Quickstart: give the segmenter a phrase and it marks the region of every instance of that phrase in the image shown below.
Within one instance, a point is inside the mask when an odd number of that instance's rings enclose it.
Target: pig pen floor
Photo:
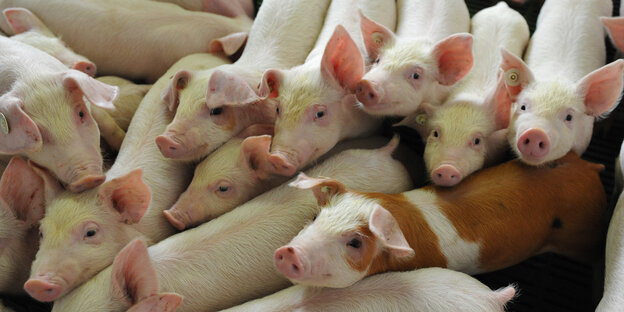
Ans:
[[[507,311],[520,312],[556,312],[561,311],[579,312],[594,311],[596,306],[602,295],[604,267],[604,260],[601,259],[594,264],[584,264],[556,254],[544,254],[532,258],[512,267],[495,272],[476,276],[480,280],[493,289],[515,283],[520,290],[520,294],[508,307]],[[606,170],[601,173],[601,178],[611,206],[613,208],[614,162],[624,137],[624,104],[620,104],[608,119],[597,123],[591,144],[582,158],[606,165]],[[51,310],[51,304],[40,303],[26,298],[2,298],[6,306],[13,308],[17,312],[46,312]],[[508,1],[509,5],[525,16],[532,32],[535,28],[535,22],[543,0],[526,0],[525,6],[519,6]],[[423,146],[416,133],[403,127],[393,129],[390,122],[385,122],[385,134],[390,137],[393,131],[400,132],[402,144],[407,144],[422,152]],[[497,4],[498,0],[466,0],[472,16],[481,9]],[[608,62],[614,60],[615,51],[607,39]],[[620,0],[614,0],[614,15],[618,15]],[[599,255],[602,259],[605,255]]]

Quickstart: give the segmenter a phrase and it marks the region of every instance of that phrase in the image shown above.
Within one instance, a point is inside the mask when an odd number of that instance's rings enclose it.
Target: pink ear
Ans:
[[[133,305],[149,297],[157,294],[158,290],[158,280],[148,253],[146,243],[142,240],[137,238],[129,243],[117,254],[112,265],[111,284],[114,296],[131,298]]]
[[[297,177],[294,181],[289,183],[289,186],[294,187],[300,189],[312,189],[317,200],[319,206],[323,206],[327,204],[328,200],[335,195],[347,193],[346,187],[343,184],[336,180],[328,178],[313,178],[309,177],[302,172]]]
[[[111,110],[115,109],[113,102],[117,97],[120,89],[116,86],[112,86],[101,82],[90,77],[84,73],[76,70],[68,70],[63,77],[63,85],[71,93],[79,91],[93,104],[101,108]]]
[[[164,90],[162,96],[162,100],[166,103],[169,110],[173,113],[175,113],[179,104],[179,92],[184,89],[187,85],[193,74],[187,70],[179,70],[174,76],[171,81],[168,88]]]
[[[371,214],[369,221],[369,227],[372,233],[378,238],[378,242],[387,249],[395,256],[401,258],[414,256],[414,250],[410,247],[401,230],[396,220],[389,211],[380,205],[376,204]]]
[[[205,0],[204,11],[207,12],[222,15],[227,17],[231,17],[233,18],[238,16],[245,15],[246,17],[246,13],[239,1],[233,0]]]
[[[0,179],[0,197],[16,217],[20,220],[32,225],[38,223],[43,216],[45,211],[44,184],[43,180],[30,168],[25,160],[20,157],[13,157],[6,168]]]
[[[609,34],[615,45],[620,51],[624,51],[624,17],[600,17],[602,22],[607,29]]]
[[[47,28],[44,23],[30,11],[24,8],[8,8],[3,11],[5,18],[15,34],[19,34],[33,29],[37,29],[41,32],[46,33],[52,35],[51,31]]]
[[[279,95],[279,88],[281,84],[283,77],[283,73],[278,69],[267,69],[263,74],[262,80],[258,92],[261,96],[271,98],[277,98]]]
[[[533,74],[526,64],[518,57],[504,48],[501,48],[502,59],[500,67],[503,71],[502,78],[505,84],[505,87],[508,93],[510,100],[514,101],[520,92],[527,86],[534,81]]]
[[[142,300],[131,307],[127,312],[174,312],[181,303],[183,299],[181,295],[174,293],[165,293],[161,294],[153,295]]]
[[[619,104],[618,100],[621,94],[623,82],[622,76],[624,68],[624,60],[620,59],[604,66],[586,75],[577,85],[577,90],[584,98],[586,114],[596,117],[610,110],[613,106]]]
[[[379,52],[382,47],[392,43],[396,40],[393,32],[388,29],[384,26],[376,23],[365,16],[360,10],[361,23],[360,24],[361,29],[366,49],[367,49],[368,56],[371,61],[373,61],[378,58]]]
[[[207,95],[206,94],[208,108],[214,108],[221,107],[225,105],[232,106],[241,106],[258,102],[264,99],[257,94],[249,85],[246,81],[237,75],[221,70],[215,70],[212,74],[209,81]]]
[[[23,102],[17,98],[5,93],[5,95],[0,97],[0,128],[0,153],[7,154],[15,154],[36,151],[40,149],[42,145],[42,138],[38,127],[35,123],[23,110]]]
[[[465,33],[461,33],[452,35],[437,43],[433,49],[433,55],[437,62],[438,66],[438,80],[440,84],[448,86],[452,85],[456,83],[469,73],[473,65],[473,57],[472,48],[473,40],[472,35]]]
[[[40,166],[32,161],[28,159],[28,164],[32,171],[36,173],[43,181],[44,188],[45,192],[45,202],[48,203],[52,201],[57,195],[64,191],[64,189],[54,174],[49,170]]]
[[[495,130],[505,129],[509,126],[511,115],[511,108],[513,101],[506,87],[505,80],[505,75],[502,69],[499,69],[497,77],[498,81],[496,86],[490,95],[486,99],[485,105],[489,105],[493,111],[495,122]]]
[[[223,52],[225,55],[230,56],[234,54],[243,47],[248,37],[248,32],[238,32],[227,35],[221,38],[215,39],[210,42],[209,52],[212,53]]]
[[[273,171],[273,167],[269,161],[271,140],[272,140],[271,135],[262,135],[258,136],[252,136],[244,139],[241,145],[241,158],[245,165],[254,172],[254,177],[258,179],[266,179]]]
[[[246,138],[252,136],[268,135],[271,136],[274,134],[274,125],[272,124],[253,124],[240,132],[237,135],[238,138]]]
[[[364,65],[362,56],[357,46],[348,33],[342,25],[338,25],[326,46],[321,63],[321,72],[326,78],[336,81],[342,88],[350,91],[354,91],[356,84],[362,79],[364,72]]]
[[[109,202],[110,206],[120,214],[120,221],[129,224],[135,223],[139,222],[147,210],[151,199],[151,192],[149,186],[142,180],[142,169],[138,168],[130,172],[123,176],[116,178],[105,183],[100,187],[99,192],[100,196]]]

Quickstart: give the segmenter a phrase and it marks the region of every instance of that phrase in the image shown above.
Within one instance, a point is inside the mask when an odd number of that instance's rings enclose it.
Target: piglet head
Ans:
[[[375,115],[397,115],[406,116],[416,111],[421,103],[425,102],[438,103],[442,101],[441,95],[446,96],[450,87],[454,85],[469,73],[473,65],[472,38],[470,34],[460,33],[448,37],[438,42],[432,47],[422,42],[397,42],[389,47],[384,49],[377,57],[371,68],[357,85],[355,92],[362,107],[367,113]],[[376,31],[366,37],[369,41],[375,39]],[[376,37],[384,38],[383,34]]]
[[[11,38],[13,39],[35,47],[51,55],[60,61],[68,67],[81,71],[92,77],[96,74],[96,65],[83,56],[77,54],[72,50],[60,39],[54,35],[40,19],[27,9],[21,8],[8,8],[2,11],[4,16],[15,35]]]
[[[337,181],[327,178],[315,179],[301,175],[289,185],[301,188],[309,188],[313,190],[319,203],[326,203],[312,223],[306,227],[287,245],[276,250],[274,258],[277,269],[294,283],[316,286],[341,288],[349,286],[370,274],[378,273],[376,268],[371,268],[373,261],[383,252],[387,252],[393,257],[401,258],[412,257],[413,253],[394,218],[386,209],[358,194],[346,191],[344,185]]]
[[[267,189],[267,184],[271,185],[271,181],[266,181],[270,176],[271,167],[268,160],[271,137],[263,133],[272,133],[273,125],[253,125],[243,131],[243,135],[255,135],[243,139],[239,137],[233,138],[201,162],[196,168],[193,179],[187,189],[169,210],[164,211],[166,218],[179,230],[202,223],[219,216],[231,210]]]
[[[151,196],[149,188],[142,180],[142,169],[137,169],[125,175],[111,180],[97,188],[79,195],[62,194],[48,206],[46,216],[41,223],[41,245],[31,269],[31,277],[23,286],[32,297],[40,301],[52,301],[68,292],[110,264],[115,253],[134,237],[141,236],[139,232],[129,225],[139,222],[148,207]]]
[[[183,160],[192,160],[200,158],[208,154],[249,125],[256,123],[272,123],[274,119],[274,108],[263,101],[264,97],[260,96],[245,80],[237,75],[221,70],[210,70],[209,76],[208,89],[202,79],[195,79],[193,74],[187,71],[180,71],[175,75],[169,88],[165,91],[163,98],[167,104],[170,111],[176,114],[174,119],[163,135],[157,137],[156,142],[161,152],[165,157]]]

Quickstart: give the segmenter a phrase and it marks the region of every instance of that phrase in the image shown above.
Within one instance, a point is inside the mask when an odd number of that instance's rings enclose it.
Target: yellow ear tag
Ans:
[[[383,35],[381,33],[377,32],[372,34],[372,37],[375,43],[379,46],[381,46],[383,43]]]
[[[421,125],[421,126],[426,124],[427,120],[427,115],[425,114],[420,114],[415,117],[416,124]]]
[[[322,186],[321,191],[323,193],[328,193],[330,189],[328,186]]]
[[[506,72],[505,73],[505,77],[506,83],[510,86],[514,87],[519,85],[520,83],[520,72],[516,69],[511,69]]]
[[[1,128],[3,133],[6,134],[8,134],[10,130],[9,127],[8,122],[4,114],[0,113],[0,128]]]

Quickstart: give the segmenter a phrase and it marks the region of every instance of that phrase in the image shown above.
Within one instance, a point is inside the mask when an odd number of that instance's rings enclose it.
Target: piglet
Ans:
[[[624,286],[624,255],[622,254],[624,251],[624,194],[621,189],[622,185],[622,168],[624,168],[624,143],[622,145],[616,165],[616,190],[620,193],[612,215],[607,235],[606,249],[605,276],[603,296],[596,310],[598,312],[618,311],[624,304],[624,295],[621,290]]]
[[[463,0],[403,0],[397,2],[398,20],[396,36],[388,29],[362,19],[362,31],[368,52],[374,62],[370,70],[357,85],[356,90],[357,97],[364,111],[373,115],[398,115],[405,116],[417,111],[422,102],[437,105],[441,104],[449,94],[452,87],[470,71],[473,64],[472,37],[467,32],[470,28],[470,19],[468,10]]]
[[[156,1],[174,3],[187,10],[196,11],[202,11],[219,14],[230,17],[234,17],[238,16],[240,11],[244,11],[247,16],[253,18],[254,14],[254,5],[252,0],[237,0],[233,1],[229,0],[154,0]]]
[[[466,274],[441,268],[426,268],[409,272],[390,272],[369,277],[347,288],[322,288],[297,285],[263,298],[252,301],[239,306],[224,310],[224,312],[253,311],[262,312],[285,311],[305,311],[309,312],[338,311],[362,312],[367,311],[414,311],[429,312],[452,311],[479,312],[504,312],[506,303],[510,301],[516,294],[516,289],[512,286],[493,291],[474,278]]]
[[[63,182],[68,184],[71,191],[78,192],[92,188],[104,182],[99,142],[100,135],[96,122],[90,112],[88,103],[106,109],[114,109],[113,102],[117,96],[118,88],[100,82],[79,71],[69,69],[55,58],[31,46],[0,36],[0,49],[3,53],[0,57],[0,142],[0,153],[13,155],[18,154],[24,155],[38,164],[49,169]]]
[[[60,61],[68,67],[81,71],[93,77],[96,72],[96,65],[85,57],[77,54],[70,48],[59,38],[54,35],[42,21],[29,10],[22,8],[7,8],[2,11],[3,15],[14,34],[11,39],[33,46],[51,55]]]
[[[528,166],[516,159],[474,174],[452,189],[430,186],[399,194],[390,195],[350,191],[337,180],[329,178],[311,178],[302,174],[289,185],[302,189],[311,189],[322,209],[313,223],[306,227],[288,244],[276,250],[274,259],[277,269],[293,282],[306,285],[345,288],[366,276],[387,271],[402,271],[425,267],[443,267],[471,274],[493,271],[513,265],[541,252],[552,251],[582,259],[597,254],[603,236],[603,225],[606,206],[606,196],[598,173],[605,167],[582,160],[573,152],[549,166],[541,167]]]
[[[451,186],[458,184],[462,179],[485,166],[493,165],[501,161],[507,150],[506,127],[509,122],[509,110],[507,106],[497,107],[493,99],[497,93],[505,92],[504,87],[498,87],[497,75],[501,59],[500,46],[517,55],[521,55],[529,39],[529,28],[524,18],[504,2],[500,2],[496,5],[481,11],[472,18],[473,47],[475,58],[472,70],[441,106],[434,106],[427,103],[422,105],[427,115],[424,115],[429,132],[426,138],[426,145],[424,156],[430,178],[436,185]]]
[[[605,56],[604,31],[599,16],[611,16],[612,1],[606,0],[583,1],[579,0],[547,1],[542,8],[538,18],[537,27],[526,53],[526,63],[511,53],[503,53],[503,61],[501,67],[505,92],[496,98],[497,104],[509,107],[511,111],[508,140],[515,153],[526,163],[532,165],[541,165],[559,158],[572,150],[580,155],[586,150],[592,136],[594,119],[603,116],[616,107],[622,90],[622,75],[624,68],[624,60],[618,60],[605,66]]]
[[[177,293],[185,297],[177,312],[203,312],[227,308],[261,296],[265,296],[289,286],[289,282],[273,268],[272,254],[275,249],[286,242],[317,213],[318,207],[312,194],[295,190],[285,184],[255,198],[231,211],[209,222],[173,236],[150,247],[149,252],[159,283],[160,291]],[[389,146],[374,150],[349,150],[334,156],[310,170],[310,174],[337,177],[355,188],[388,192],[404,191],[412,186],[409,177],[402,165],[390,157],[398,142],[394,140]],[[122,293],[136,293],[131,287],[137,285],[136,280],[125,274],[111,274],[116,270],[109,267],[80,287],[55,302],[53,311],[71,312],[84,311],[97,312],[126,310],[132,303],[130,296],[118,296],[119,292],[115,292],[119,280],[125,281],[122,285],[127,286]],[[136,267],[141,270],[145,266],[143,262],[137,262]]]

